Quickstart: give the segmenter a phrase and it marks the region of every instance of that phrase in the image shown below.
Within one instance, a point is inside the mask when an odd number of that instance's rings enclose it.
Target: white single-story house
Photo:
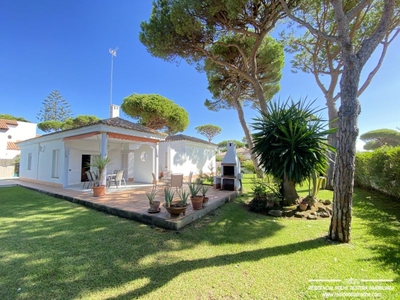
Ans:
[[[176,173],[182,173],[187,177],[191,171],[195,173],[210,173],[210,166],[215,166],[215,155],[216,145],[202,140],[181,135],[169,137],[164,134],[149,128],[120,118],[114,117],[77,128],[52,133],[18,143],[21,150],[20,169],[20,179],[50,185],[65,187],[78,184],[86,180],[86,172],[94,156],[98,155],[110,157],[111,161],[105,172],[111,173],[115,170],[125,170],[124,176],[126,181],[133,181],[143,183],[152,183],[152,173],[158,174],[162,171],[170,171]]]

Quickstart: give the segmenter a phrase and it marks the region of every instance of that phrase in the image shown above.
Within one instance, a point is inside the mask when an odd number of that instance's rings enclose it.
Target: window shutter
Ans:
[[[32,153],[28,153],[28,161],[27,170],[31,170],[32,164]]]
[[[52,178],[59,178],[59,149],[56,149],[52,151]]]

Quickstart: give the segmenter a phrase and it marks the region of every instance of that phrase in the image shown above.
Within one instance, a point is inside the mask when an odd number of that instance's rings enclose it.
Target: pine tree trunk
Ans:
[[[237,90],[235,94],[234,105],[237,111],[239,120],[245,134],[246,139],[248,146],[249,149],[251,150],[254,146],[250,131],[245,120],[244,115],[243,108],[238,98],[240,94],[240,85],[238,82],[237,86]],[[257,176],[260,177],[262,173],[260,169],[258,161],[255,154],[251,151],[251,159],[253,163]]]
[[[328,237],[332,240],[348,243],[351,239],[352,201],[354,186],[355,156],[356,152],[356,141],[358,133],[357,120],[360,112],[360,108],[357,96],[358,86],[361,68],[355,55],[349,55],[344,59],[346,60],[340,84],[341,90],[341,106],[339,110],[338,131],[338,140],[337,157],[335,171],[334,197],[333,204],[333,212]]]
[[[257,79],[254,79],[253,83],[252,81],[253,88],[257,96],[259,103],[260,110],[266,114],[268,114],[267,102],[264,95],[264,91],[261,85]]]
[[[382,40],[389,29],[394,12],[395,4],[395,0],[384,0],[384,8],[380,22],[371,36],[365,38],[361,44],[361,48],[355,54],[349,33],[349,24],[343,9],[341,1],[332,1],[335,13],[335,17],[337,24],[343,62],[343,71],[340,83],[341,105],[339,112],[337,160],[335,170],[335,182],[334,191],[333,212],[328,237],[332,240],[349,243],[351,238],[352,201],[354,186],[355,157],[356,151],[356,141],[358,133],[357,120],[360,113],[360,107],[357,97],[361,71],[373,52]]]
[[[328,155],[329,159],[329,164],[327,172],[327,176],[326,187],[327,189],[332,190],[334,189],[334,178],[336,158],[336,153],[329,151]],[[338,120],[337,122],[338,113],[335,102],[334,103],[333,96],[331,100],[327,98],[327,103],[329,119],[329,127],[330,129],[337,128],[338,126]],[[328,144],[332,146],[336,149],[337,149],[337,132],[334,133],[329,135],[328,136]],[[335,120],[337,121],[332,121]]]

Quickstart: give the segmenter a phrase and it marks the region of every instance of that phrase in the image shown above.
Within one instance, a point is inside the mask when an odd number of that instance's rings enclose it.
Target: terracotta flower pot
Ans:
[[[299,204],[300,210],[305,211],[308,207],[308,203],[306,202],[302,202],[300,203]]]
[[[155,212],[159,211],[161,204],[161,202],[159,201],[151,201],[153,202],[149,204],[150,206],[150,210],[151,212]]]
[[[106,186],[104,185],[100,186],[96,186],[92,187],[93,191],[93,196],[96,197],[102,196],[105,195],[106,191]]]
[[[203,196],[203,207],[204,207],[208,205],[209,197],[207,197]]]
[[[171,207],[167,207],[165,203],[163,205],[171,216],[179,216],[182,212],[184,216],[186,211],[186,210],[188,206],[179,206],[175,204],[170,206]]]
[[[196,197],[191,197],[192,207],[193,205],[193,210],[197,210],[202,209],[203,205],[203,197],[201,196],[194,196]]]

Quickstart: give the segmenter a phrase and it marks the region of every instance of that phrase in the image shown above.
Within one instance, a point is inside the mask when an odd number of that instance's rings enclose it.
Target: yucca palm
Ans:
[[[261,112],[261,116],[255,118],[252,126],[256,132],[253,134],[254,146],[252,150],[256,155],[264,172],[283,180],[283,194],[285,205],[292,205],[298,197],[294,184],[299,183],[308,178],[312,172],[324,172],[327,165],[328,157],[328,150],[333,150],[333,147],[329,146],[326,139],[328,134],[333,133],[335,129],[327,129],[327,122],[317,115],[323,109],[313,109],[312,106],[315,101],[309,102],[301,100],[295,104],[290,97],[286,102],[269,102],[268,107],[268,114]]]

